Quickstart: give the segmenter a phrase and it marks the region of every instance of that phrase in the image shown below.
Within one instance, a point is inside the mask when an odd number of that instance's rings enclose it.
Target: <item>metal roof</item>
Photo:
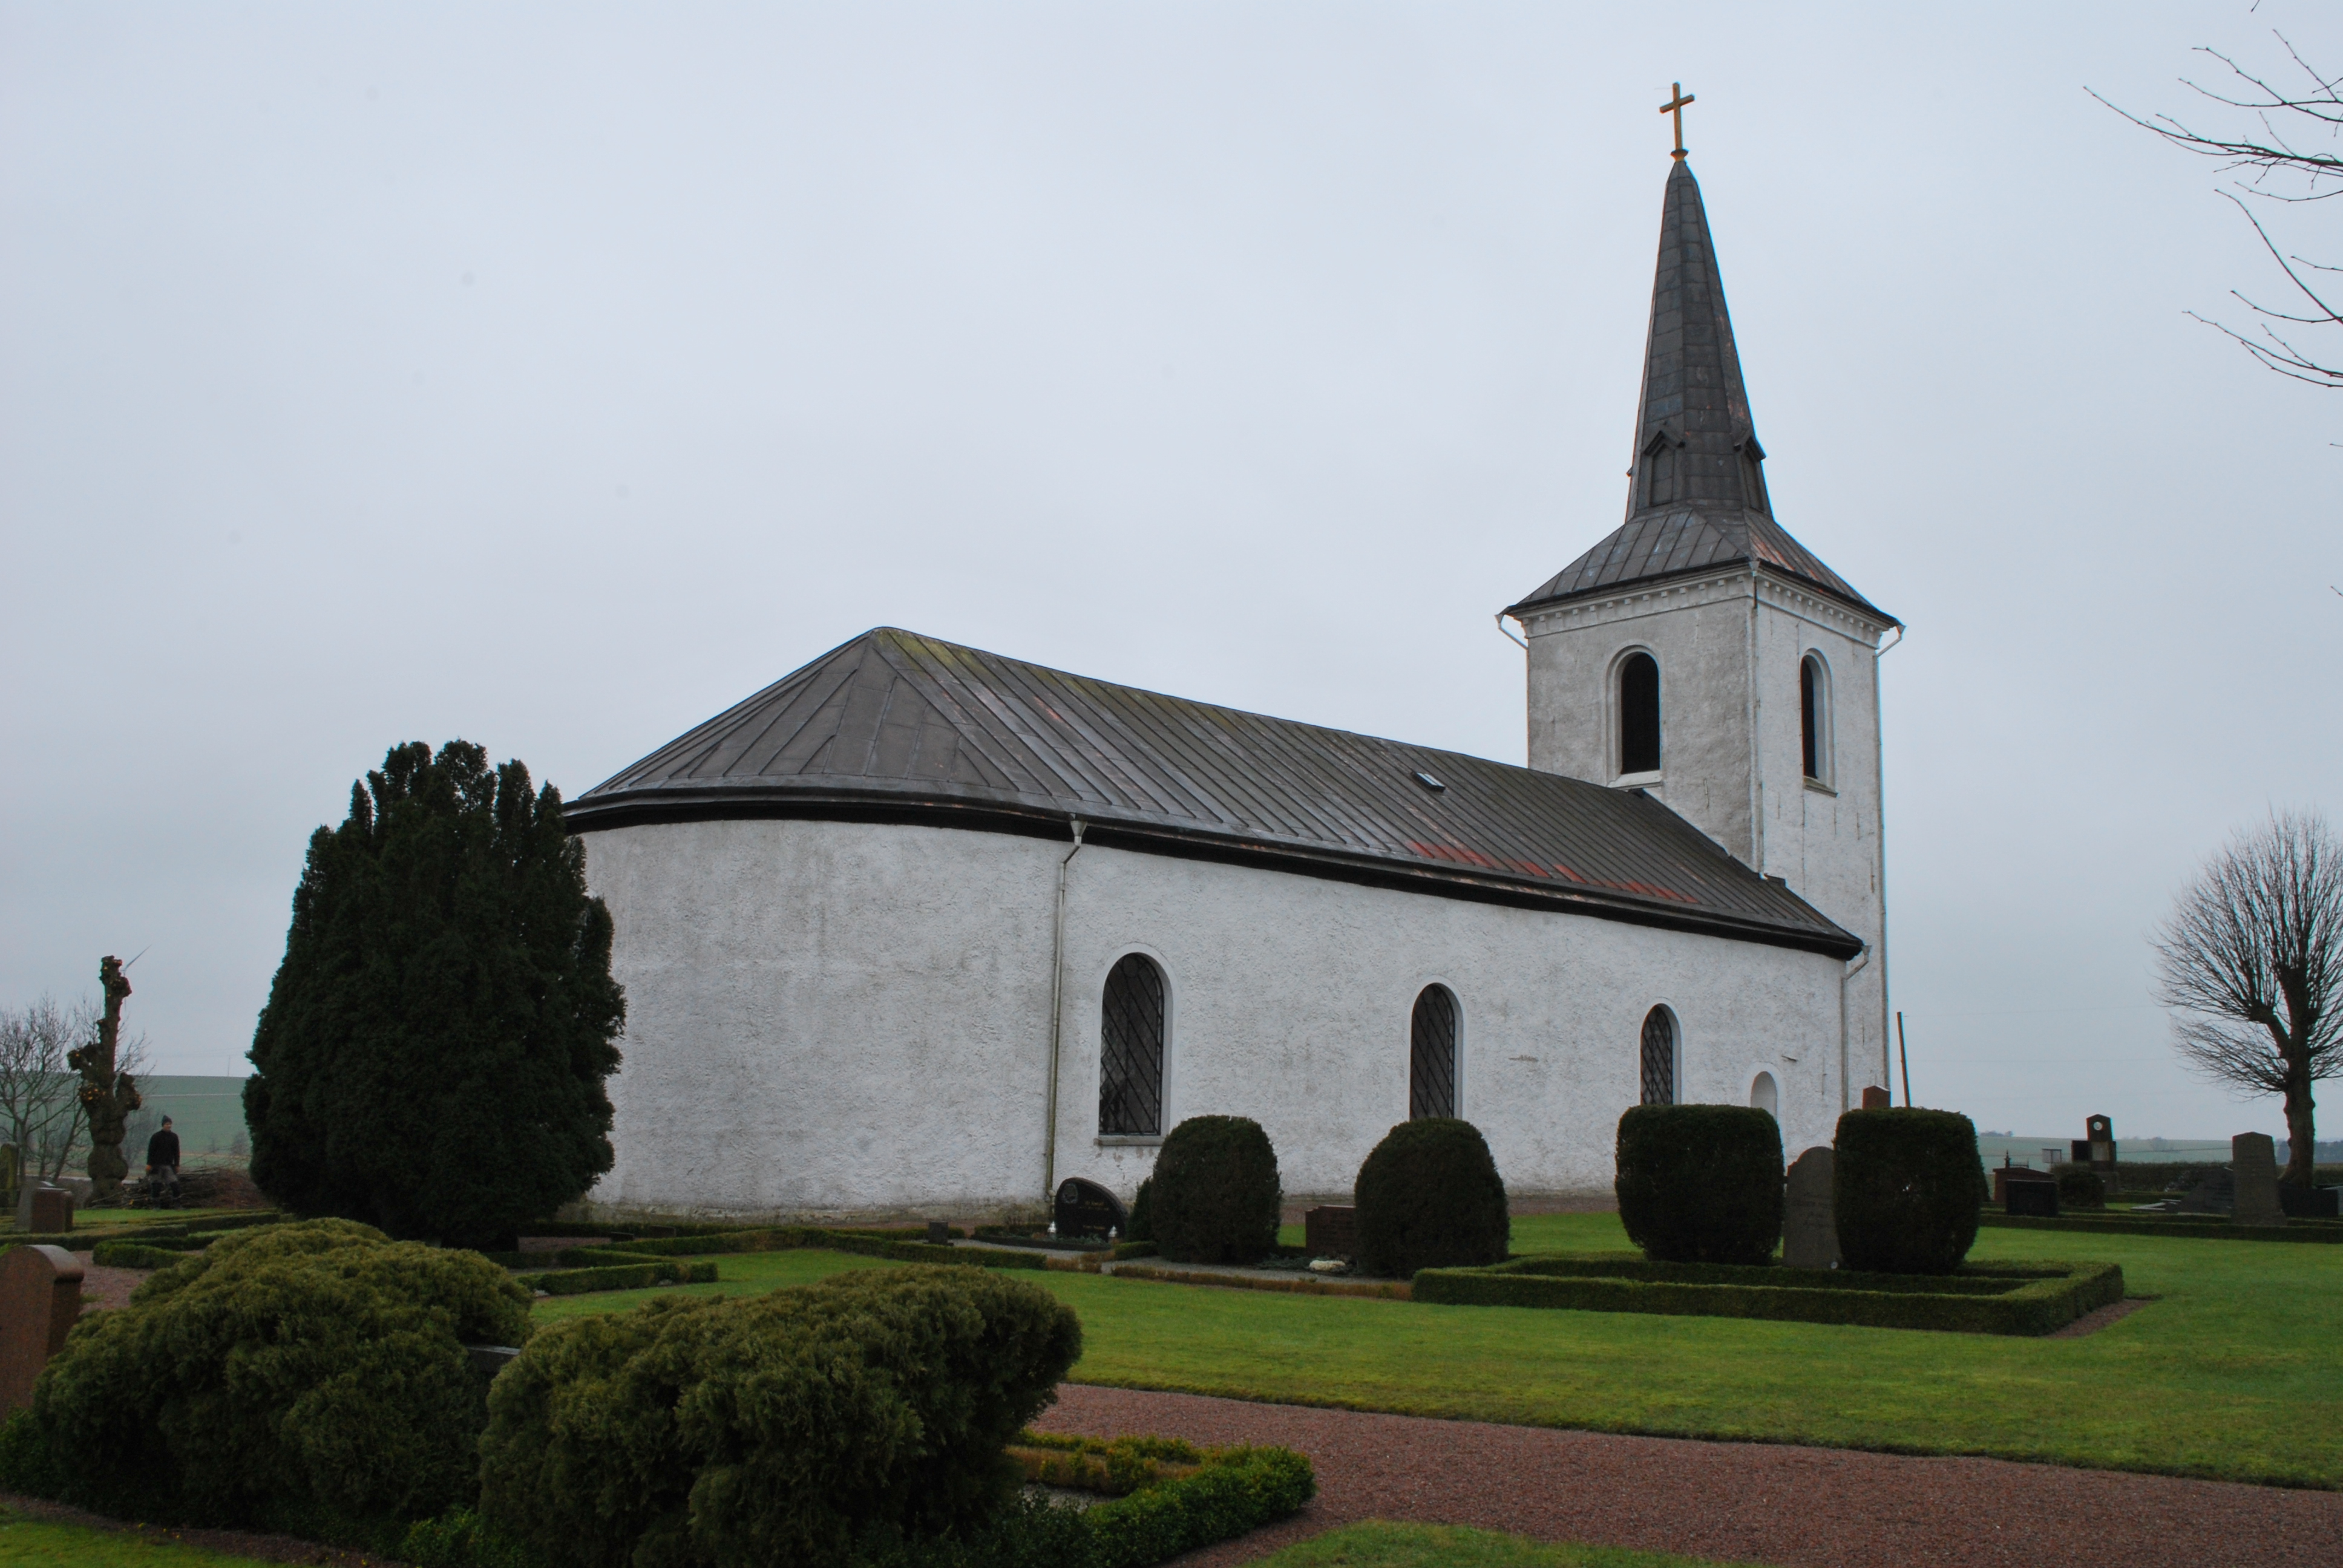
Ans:
[[[1552,908],[1852,957],[1862,944],[1785,887],[1758,876],[1666,807],[1644,796],[1474,757],[1226,709],[1070,674],[885,627],[861,635],[678,739],[568,805],[568,825],[580,833],[646,821],[761,816],[872,818],[1067,836],[1070,818],[1085,820],[1090,842],[1249,863],[1446,896]]]
[[[1506,612],[1644,581],[1746,562],[1795,578],[1891,625],[1895,618],[1875,607],[1775,521],[1763,474],[1764,451],[1756,437],[1713,244],[1696,180],[1685,162],[1677,161],[1667,181],[1625,523]],[[1648,481],[1654,457],[1672,464],[1667,495],[1655,498]]]

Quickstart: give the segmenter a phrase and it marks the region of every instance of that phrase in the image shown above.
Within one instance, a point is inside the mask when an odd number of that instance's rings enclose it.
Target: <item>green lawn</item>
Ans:
[[[1027,1275],[1078,1309],[1087,1350],[1072,1376],[1082,1382],[1519,1423],[1931,1452],[1971,1453],[2343,1489],[2343,1248],[1986,1230],[1973,1252],[1978,1259],[2097,1258],[2122,1263],[2131,1292],[2164,1298],[2101,1332],[2077,1340],[2031,1340],[1775,1322],[1413,1303],[1202,1288],[1056,1272]],[[721,1258],[726,1282],[690,1293],[762,1290],[872,1264],[851,1255],[802,1252]],[[1624,1248],[1615,1215],[1524,1217],[1513,1229],[1517,1251]],[[540,1302],[540,1321],[634,1305],[640,1293]]]
[[[1260,1568],[1700,1568],[1713,1561],[1595,1546],[1540,1543],[1523,1537],[1463,1528],[1367,1522],[1334,1530],[1297,1543],[1260,1561]]]
[[[115,1531],[35,1521],[0,1510],[0,1564],[11,1568],[269,1568],[257,1560],[216,1553],[174,1542],[169,1531],[141,1529]]]

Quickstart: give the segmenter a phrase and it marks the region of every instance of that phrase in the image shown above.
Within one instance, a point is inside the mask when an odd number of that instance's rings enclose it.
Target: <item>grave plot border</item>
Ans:
[[[2168,1239],[2224,1240],[2312,1243],[2343,1243],[2343,1221],[2320,1219],[2289,1219],[2278,1223],[2246,1224],[2218,1216],[2178,1215],[2130,1215],[2112,1213],[2063,1214],[2056,1217],[2009,1214],[1988,1209],[1980,1214],[1980,1225],[1986,1227],[2151,1236]]]
[[[2025,1336],[2046,1335],[2125,1296],[2120,1266],[2097,1262],[1969,1263],[1951,1276],[1910,1276],[1758,1266],[1656,1263],[1634,1252],[1534,1254],[1479,1269],[1423,1270],[1413,1278],[1413,1300],[1420,1303],[1505,1306],[1777,1320],[1838,1325]]]
[[[1121,1495],[1107,1494],[1082,1512],[1097,1568],[1142,1568],[1246,1534],[1297,1513],[1318,1491],[1309,1458],[1289,1448],[1240,1446],[1200,1449],[1184,1442],[1157,1439],[1101,1439],[1026,1432],[1011,1441],[1008,1451],[1031,1483],[1081,1486],[1122,1471]],[[1186,1472],[1158,1479],[1136,1473],[1160,1471],[1164,1460]]]

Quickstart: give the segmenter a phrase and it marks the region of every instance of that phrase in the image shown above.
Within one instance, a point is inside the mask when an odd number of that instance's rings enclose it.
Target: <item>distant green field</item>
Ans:
[[[143,1165],[146,1139],[165,1113],[171,1116],[181,1141],[183,1156],[192,1163],[204,1163],[206,1155],[225,1158],[242,1154],[249,1148],[241,1096],[246,1078],[236,1076],[155,1075],[140,1081],[143,1109],[136,1114],[124,1149],[135,1170]]]

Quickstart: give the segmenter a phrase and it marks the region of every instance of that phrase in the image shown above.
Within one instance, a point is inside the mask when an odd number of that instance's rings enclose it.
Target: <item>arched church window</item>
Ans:
[[[1644,1020],[1641,1040],[1641,1070],[1642,1104],[1649,1105],[1673,1104],[1676,1100],[1675,1070],[1676,1034],[1674,1019],[1665,1007],[1654,1007]]]
[[[1102,1045],[1100,1097],[1100,1132],[1101,1136],[1159,1136],[1162,1131],[1162,1097],[1167,988],[1161,969],[1144,955],[1134,953],[1119,960],[1108,976],[1102,1003]]]
[[[1679,443],[1670,438],[1664,430],[1656,431],[1642,450],[1642,464],[1645,477],[1645,505],[1661,505],[1674,501],[1679,496]]]
[[[1655,772],[1661,769],[1661,718],[1660,673],[1655,660],[1649,653],[1635,651],[1620,662],[1618,676],[1618,708],[1620,729],[1620,772],[1624,774]]]
[[[1456,1116],[1458,1010],[1454,996],[1445,988],[1436,984],[1423,989],[1414,1004],[1411,1028],[1410,1119]]]
[[[1778,1086],[1771,1072],[1760,1070],[1755,1077],[1750,1092],[1750,1104],[1754,1108],[1762,1110],[1778,1118]]]
[[[1803,772],[1807,779],[1827,784],[1830,778],[1830,712],[1827,668],[1817,654],[1809,653],[1802,658],[1800,668],[1800,705]]]

